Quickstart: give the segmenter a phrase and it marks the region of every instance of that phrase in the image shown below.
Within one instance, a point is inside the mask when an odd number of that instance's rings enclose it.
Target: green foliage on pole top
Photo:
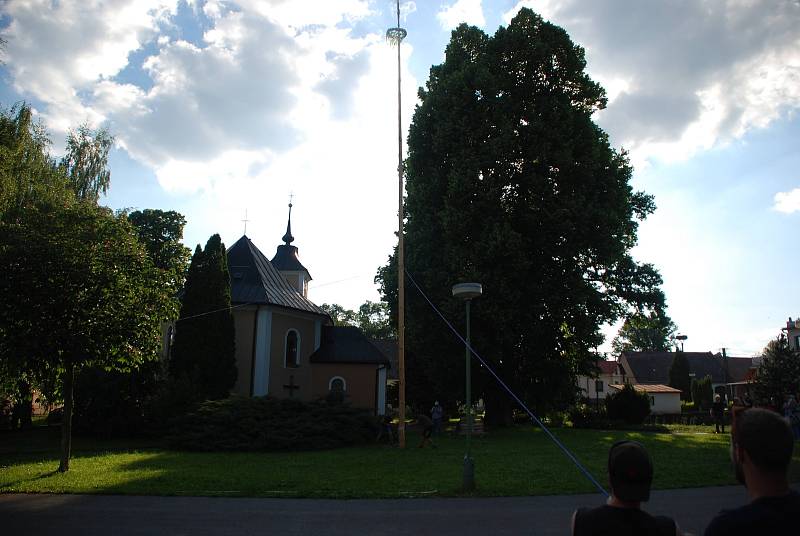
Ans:
[[[690,387],[692,399],[696,409],[701,411],[710,408],[713,402],[714,394],[712,384],[712,379],[710,375],[707,375],[701,379],[693,378]]]
[[[651,196],[631,190],[631,169],[626,153],[613,150],[605,133],[592,121],[592,114],[606,106],[605,91],[585,73],[584,50],[572,42],[566,32],[525,8],[509,24],[490,37],[477,28],[462,25],[453,31],[443,64],[432,67],[426,86],[421,91],[408,138],[406,223],[406,267],[437,307],[463,331],[464,305],[449,294],[453,284],[462,280],[482,282],[485,294],[473,302],[473,345],[500,375],[537,412],[564,407],[576,397],[575,375],[592,372],[596,348],[604,341],[599,326],[618,320],[632,310],[664,308],[660,276],[651,265],[635,263],[629,252],[636,242],[638,223],[655,209]],[[461,353],[463,349],[409,282],[406,286],[406,346],[418,358],[409,364],[408,399],[419,396],[412,378],[428,379],[427,391],[444,400],[460,400],[463,396]],[[483,368],[476,367],[474,391],[485,399],[489,424],[510,423],[512,402]],[[396,319],[397,270],[394,256],[375,278]]]
[[[624,351],[671,351],[673,346],[676,326],[664,310],[646,313],[638,311],[627,317],[617,335],[612,342],[613,353],[618,356]]]
[[[179,382],[191,382],[193,402],[226,398],[235,384],[237,373],[235,354],[235,335],[233,315],[230,309],[231,303],[230,279],[225,248],[219,235],[210,236],[204,250],[198,245],[191,260],[181,301],[181,311],[175,330],[175,337],[169,367],[170,377]]]
[[[797,395],[800,391],[800,352],[791,350],[785,335],[781,334],[778,338],[770,341],[764,350],[762,362],[759,368],[755,385],[756,398],[763,403],[768,403],[772,399],[776,407],[781,407],[787,395]]]
[[[612,420],[619,420],[632,425],[641,424],[650,413],[650,397],[645,393],[638,393],[631,384],[625,384],[621,390],[615,393],[608,395],[605,400],[608,418]]]
[[[690,365],[686,356],[682,350],[674,353],[673,360],[669,370],[669,386],[681,390],[681,400],[689,400],[691,396],[691,388]]]

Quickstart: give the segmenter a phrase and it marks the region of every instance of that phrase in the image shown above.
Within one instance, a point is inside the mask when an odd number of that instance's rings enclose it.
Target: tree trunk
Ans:
[[[485,422],[487,426],[494,427],[505,427],[513,425],[513,410],[515,405],[505,392],[498,392],[493,389],[487,392],[485,398]]]
[[[63,381],[64,409],[62,423],[61,452],[61,459],[58,471],[63,473],[69,471],[69,464],[71,453],[71,426],[73,406],[74,365],[71,363],[67,363]]]

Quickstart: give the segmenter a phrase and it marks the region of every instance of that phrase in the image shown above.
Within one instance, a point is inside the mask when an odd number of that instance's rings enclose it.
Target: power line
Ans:
[[[241,307],[251,305],[251,303],[246,303],[219,309],[206,312],[186,317],[180,318],[175,321],[176,323],[182,321],[212,314],[224,311],[227,311]]]
[[[458,338],[491,374],[497,381],[532,419],[548,436],[600,492],[608,497],[609,494],[605,489],[568,449],[555,436],[542,422],[508,386],[495,372],[490,366],[471,346],[458,332],[435,305],[431,301],[407,270],[405,272],[409,279],[432,308]]]

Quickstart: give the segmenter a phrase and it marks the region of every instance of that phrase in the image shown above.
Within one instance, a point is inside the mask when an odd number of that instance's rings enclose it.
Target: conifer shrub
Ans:
[[[183,450],[216,451],[269,451],[292,450],[321,450],[366,443],[374,440],[377,432],[377,421],[370,412],[339,403],[330,403],[324,400],[307,403],[290,399],[278,399],[271,397],[245,397],[236,396],[225,399],[204,402],[194,411],[175,420],[167,439],[171,447]]]
[[[632,385],[626,384],[619,392],[607,395],[605,401],[608,417],[610,420],[619,420],[631,425],[637,425],[643,423],[646,418],[650,413],[650,401],[648,396],[644,393],[637,392]]]

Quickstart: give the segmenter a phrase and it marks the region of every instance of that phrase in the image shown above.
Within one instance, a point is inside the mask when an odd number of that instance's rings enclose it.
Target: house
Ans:
[[[680,395],[682,391],[662,384],[633,384],[634,389],[638,392],[647,394],[650,401],[651,414],[676,414],[681,413]],[[609,386],[612,392],[621,390],[625,384],[614,384]]]
[[[291,231],[291,204],[289,204],[289,219],[286,232],[273,259],[269,260],[245,234],[226,251],[231,287],[231,303],[235,329],[235,352],[238,374],[232,393],[247,396],[271,396],[311,401],[325,397],[333,392],[341,393],[354,406],[369,409],[380,415],[385,412],[386,378],[390,362],[356,327],[334,327],[328,314],[308,298],[308,284],[312,276],[300,261]]]
[[[617,361],[598,360],[596,364],[598,371],[596,376],[579,375],[576,380],[578,388],[581,390],[581,397],[587,399],[593,399],[604,398],[608,393],[608,386],[615,384],[622,384],[626,383],[626,376],[625,371]]]
[[[790,316],[785,327],[781,330],[786,332],[787,339],[791,349],[795,351],[800,351],[800,318],[793,320]]]
[[[710,375],[712,382],[712,387],[716,393],[724,393],[728,390],[729,398],[741,395],[733,393],[735,385],[743,385],[751,375],[750,370],[754,367],[753,358],[747,357],[735,357],[724,354],[713,354],[709,352],[683,352],[689,364],[691,378],[701,379]],[[619,361],[631,383],[650,385],[667,385],[669,381],[669,371],[675,356],[675,352],[622,352]],[[744,390],[740,387],[739,391]]]

